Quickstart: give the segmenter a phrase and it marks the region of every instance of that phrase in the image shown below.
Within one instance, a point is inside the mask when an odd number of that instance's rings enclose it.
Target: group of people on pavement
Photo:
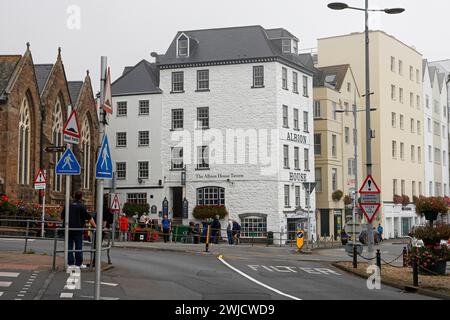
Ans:
[[[83,263],[83,255],[82,251],[83,243],[83,235],[86,230],[86,224],[93,228],[97,228],[96,223],[96,213],[90,214],[87,209],[82,200],[82,192],[77,190],[74,194],[74,201],[70,204],[69,211],[69,225],[68,266],[74,265],[83,268],[87,268]],[[188,234],[192,236],[196,236],[206,242],[207,236],[208,225],[210,225],[210,243],[218,244],[221,238],[221,233],[222,227],[220,222],[220,218],[217,214],[212,221],[207,219],[203,220],[203,236],[200,238],[200,229],[199,225],[192,222],[190,224]],[[240,233],[241,227],[237,221],[229,219],[227,227],[227,239],[229,245],[237,245],[240,241]],[[130,220],[125,214],[121,214],[118,220],[119,234],[120,241],[129,241]],[[169,242],[172,231],[172,223],[167,214],[163,216],[160,226],[153,226],[161,230],[165,244]],[[103,214],[103,222],[102,224],[103,230],[112,228],[114,215],[108,207],[107,195],[105,195]],[[145,227],[149,225],[150,220],[147,215],[142,215],[139,220],[139,224]],[[64,208],[61,213],[61,217],[64,222],[66,213]],[[104,230],[102,233],[102,239],[106,238]]]

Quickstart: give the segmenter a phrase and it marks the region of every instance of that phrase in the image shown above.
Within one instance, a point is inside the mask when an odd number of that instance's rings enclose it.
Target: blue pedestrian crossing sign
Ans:
[[[113,177],[113,170],[111,157],[108,139],[106,134],[105,133],[103,140],[99,155],[97,160],[96,167],[96,178],[99,179],[112,179]]]
[[[55,169],[57,175],[80,175],[81,171],[81,168],[74,154],[70,148],[68,148],[63,154],[59,160],[57,164]]]

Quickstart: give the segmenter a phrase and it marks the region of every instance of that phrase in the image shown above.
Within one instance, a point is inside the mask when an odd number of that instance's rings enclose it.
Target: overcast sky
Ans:
[[[326,8],[327,0],[230,0],[224,1],[210,0],[9,0],[0,0],[0,54],[23,54],[27,40],[31,43],[31,49],[35,63],[53,63],[56,58],[58,45],[62,47],[62,55],[68,79],[81,81],[89,68],[95,89],[98,89],[98,74],[101,55],[107,55],[113,80],[121,74],[124,66],[137,64],[142,58],[151,59],[150,52],[165,53],[177,30],[184,30],[261,24],[265,28],[284,27],[299,38],[301,49],[316,47],[318,38],[364,30],[364,13],[351,10],[335,11]],[[381,29],[414,47],[431,61],[450,58],[450,42],[446,31],[450,10],[450,1],[442,0],[369,0],[372,8],[405,7],[407,11],[400,15],[372,14],[371,28]],[[66,12],[74,5],[80,9],[80,25],[78,30],[76,20],[76,11]],[[347,0],[348,4],[354,6],[364,6],[364,0]]]

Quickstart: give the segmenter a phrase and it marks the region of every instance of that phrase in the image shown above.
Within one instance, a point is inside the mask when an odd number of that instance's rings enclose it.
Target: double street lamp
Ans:
[[[366,130],[366,175],[372,175],[372,159],[371,144],[372,134],[370,116],[371,109],[370,105],[370,74],[369,51],[369,26],[368,24],[369,12],[383,12],[387,14],[399,14],[405,11],[405,8],[372,9],[368,9],[368,0],[365,0],[365,7],[363,8],[353,7],[341,2],[334,2],[327,5],[330,9],[337,10],[351,9],[365,12],[365,81],[366,85],[365,96]],[[368,236],[368,250],[369,258],[373,257],[374,249],[373,229],[371,224],[369,224],[367,232]]]

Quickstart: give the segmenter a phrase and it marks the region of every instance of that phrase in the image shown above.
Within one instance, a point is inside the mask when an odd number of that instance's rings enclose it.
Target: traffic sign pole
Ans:
[[[101,254],[102,232],[103,210],[103,204],[104,182],[102,179],[97,179],[97,218],[96,225],[97,223],[96,234],[96,249],[95,282],[95,300],[100,300],[101,268]],[[101,66],[100,93],[100,112],[99,135],[99,144],[100,146],[103,142],[105,127],[105,121],[106,115],[103,109],[104,97],[105,82],[107,63],[107,57],[102,55],[101,60]]]
[[[65,197],[65,211],[64,222],[65,220],[64,229],[64,235],[65,233],[64,242],[64,248],[65,268],[67,271],[68,267],[68,250],[69,232],[70,204],[70,196],[71,176],[69,175],[66,176]],[[71,113],[71,106],[69,106],[68,111],[68,117],[70,117]],[[67,149],[71,150],[71,144],[67,142]]]
[[[41,233],[41,237],[44,238],[44,234],[45,230],[44,226],[45,222],[45,189],[43,190],[42,205],[42,220]],[[44,175],[46,178],[46,170],[44,170]]]

